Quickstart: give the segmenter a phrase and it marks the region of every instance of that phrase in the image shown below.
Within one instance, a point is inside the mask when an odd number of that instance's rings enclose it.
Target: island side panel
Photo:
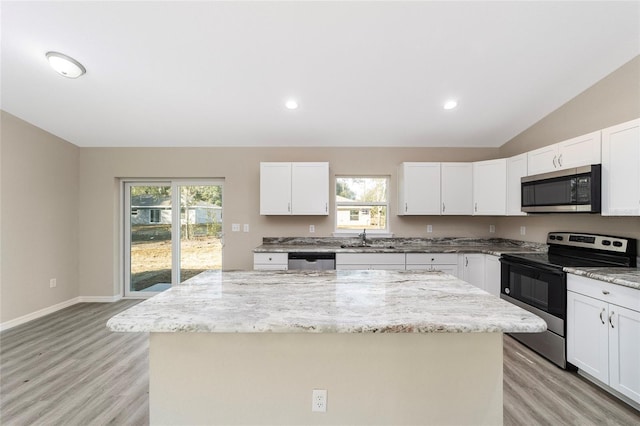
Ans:
[[[150,333],[150,418],[152,424],[305,424],[314,425],[343,424],[475,424],[502,424],[502,333],[362,334],[257,334],[179,333]],[[311,394],[314,389],[328,389],[328,408],[326,413],[311,412]]]

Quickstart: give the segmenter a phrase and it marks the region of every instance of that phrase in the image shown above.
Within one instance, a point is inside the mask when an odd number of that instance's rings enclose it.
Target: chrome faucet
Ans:
[[[363,229],[363,232],[357,235],[361,238],[361,246],[365,246],[367,245],[366,236],[366,229]]]

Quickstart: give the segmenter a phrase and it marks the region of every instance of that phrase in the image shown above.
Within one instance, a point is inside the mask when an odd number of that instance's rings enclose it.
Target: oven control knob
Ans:
[[[556,240],[556,236],[554,235],[550,235],[549,238],[551,240]]]
[[[506,295],[510,294],[510,288],[505,288],[504,290],[505,294],[508,294]]]
[[[557,236],[557,240],[560,241],[561,241],[565,238],[561,236]]]
[[[614,241],[613,244],[614,247],[621,247],[623,245],[622,242],[618,241]]]
[[[607,246],[611,245],[611,241],[609,240],[603,240],[602,243],[603,246]]]

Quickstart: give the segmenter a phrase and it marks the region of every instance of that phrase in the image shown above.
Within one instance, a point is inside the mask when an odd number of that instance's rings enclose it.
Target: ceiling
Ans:
[[[202,2],[1,2],[1,108],[80,147],[138,146],[423,146],[494,147],[500,146],[640,53],[640,2]],[[86,66],[87,74],[75,80],[62,77],[50,69],[44,53],[54,50],[70,55]],[[443,110],[443,103],[451,97],[459,100],[458,109]],[[301,106],[295,110],[285,109],[284,102],[293,96]]]

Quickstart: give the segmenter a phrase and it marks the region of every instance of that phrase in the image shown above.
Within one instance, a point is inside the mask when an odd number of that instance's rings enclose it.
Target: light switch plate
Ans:
[[[232,232],[239,232],[240,230],[240,224],[232,224]]]
[[[249,224],[244,224],[243,227],[243,232],[249,232]]]

